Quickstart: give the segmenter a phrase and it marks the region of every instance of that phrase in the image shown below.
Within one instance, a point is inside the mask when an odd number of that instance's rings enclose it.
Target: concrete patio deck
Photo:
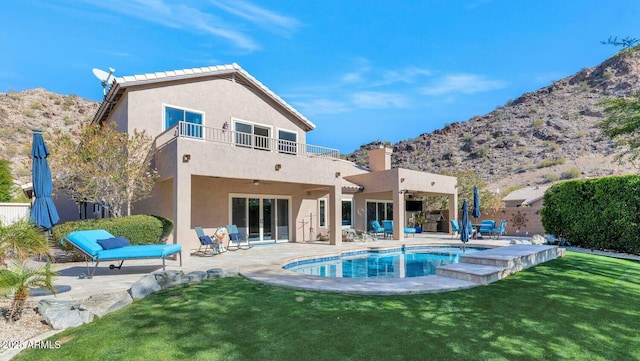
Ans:
[[[220,268],[226,271],[237,270],[242,276],[255,281],[286,287],[327,292],[363,293],[370,294],[405,294],[443,292],[464,289],[488,283],[471,279],[465,276],[455,277],[450,274],[421,277],[393,279],[351,279],[320,277],[294,273],[282,269],[283,265],[292,261],[317,256],[335,255],[345,251],[373,247],[392,247],[426,245],[450,245],[461,246],[460,241],[442,233],[429,233],[407,238],[401,241],[395,240],[380,240],[373,242],[354,242],[344,243],[340,246],[332,246],[324,242],[290,243],[259,245],[247,250],[230,251],[210,257],[191,256],[189,261],[180,268],[177,261],[166,260],[167,270],[181,270],[187,273],[193,271],[204,271],[214,268]],[[145,274],[161,270],[161,262],[157,260],[126,261],[121,269],[109,269],[110,261],[100,264],[93,279],[82,279],[78,276],[88,273],[84,262],[54,264],[54,268],[60,273],[55,279],[54,284],[71,286],[71,290],[54,296],[60,300],[80,300],[96,294],[105,294],[128,289]],[[523,245],[502,248],[502,257],[514,258],[523,256],[528,257],[545,248],[558,248],[547,246],[528,246],[534,249],[523,250]],[[486,238],[482,240],[471,240],[467,246],[506,247],[514,237],[505,237],[498,240]],[[494,277],[493,281],[512,273],[511,270],[502,270],[499,278]],[[53,295],[33,297],[33,300],[53,297]],[[527,266],[533,265],[548,259],[544,257]],[[479,267],[469,263],[466,267],[470,269]],[[509,250],[513,251],[514,257],[509,257]],[[484,266],[484,272],[491,266]],[[453,266],[465,268],[459,264]]]

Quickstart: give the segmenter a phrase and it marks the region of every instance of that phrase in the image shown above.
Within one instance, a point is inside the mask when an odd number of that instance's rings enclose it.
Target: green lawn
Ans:
[[[28,350],[20,354],[15,360],[376,360],[640,360],[640,263],[578,253],[567,252],[567,256],[518,273],[489,286],[448,293],[407,296],[371,296],[328,294],[291,290],[258,284],[238,277],[211,281],[158,293],[136,302],[124,310],[111,314],[88,325],[60,333],[51,339],[63,342],[58,350]]]

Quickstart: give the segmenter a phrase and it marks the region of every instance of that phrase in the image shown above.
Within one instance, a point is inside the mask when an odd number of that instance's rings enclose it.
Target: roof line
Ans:
[[[109,89],[96,113],[92,122],[101,121],[107,116],[111,109],[110,105],[115,104],[124,91],[125,88],[133,86],[156,83],[197,78],[207,76],[231,74],[239,74],[250,83],[261,91],[297,118],[311,130],[316,128],[315,124],[308,119],[298,111],[241,67],[236,62],[232,64],[167,71],[126,76],[119,77],[115,77]]]

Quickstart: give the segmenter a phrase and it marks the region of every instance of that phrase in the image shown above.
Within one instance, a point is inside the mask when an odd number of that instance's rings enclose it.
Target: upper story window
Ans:
[[[284,130],[278,130],[278,150],[280,153],[291,154],[297,154],[297,133]]]
[[[271,151],[271,128],[264,126],[247,122],[235,121],[235,130],[236,134],[235,139],[235,144],[238,146],[248,147],[256,149]]]
[[[182,122],[179,128],[180,135],[201,138],[203,133],[202,129],[204,113],[191,110],[182,109],[175,107],[165,106],[165,129],[168,129],[178,123]]]

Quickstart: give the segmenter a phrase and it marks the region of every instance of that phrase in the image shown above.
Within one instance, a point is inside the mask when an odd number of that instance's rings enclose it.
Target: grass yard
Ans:
[[[329,294],[292,290],[257,284],[239,277],[216,280],[161,292],[136,302],[124,310],[106,316],[88,325],[60,333],[49,340],[62,342],[59,350],[35,349],[22,352],[15,360],[388,360],[640,360],[639,328],[640,324],[640,263],[585,254],[567,252],[567,256],[518,273],[489,286],[448,293],[405,296],[372,296]]]

